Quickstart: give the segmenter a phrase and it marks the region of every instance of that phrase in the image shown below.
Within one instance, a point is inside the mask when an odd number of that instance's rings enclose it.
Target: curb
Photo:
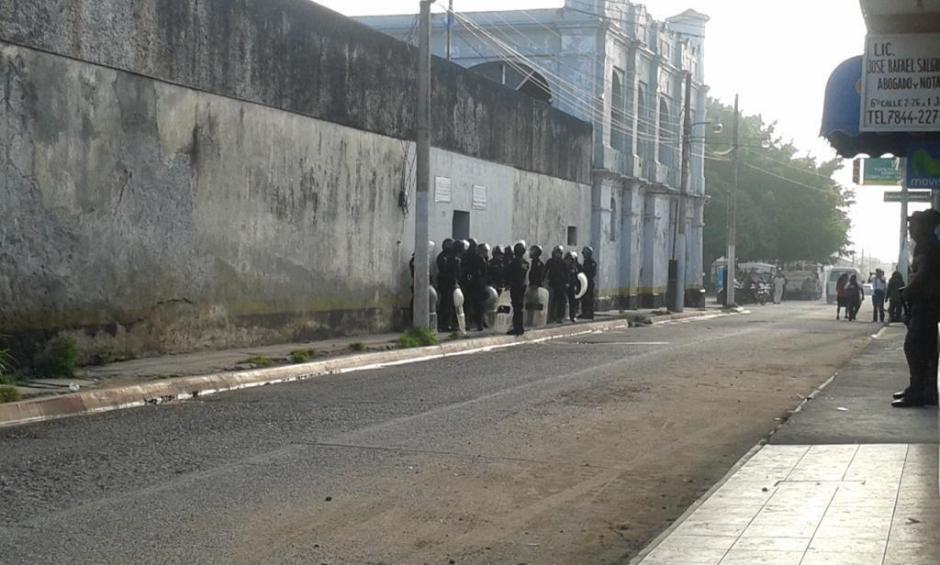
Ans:
[[[39,422],[80,415],[98,413],[190,399],[217,393],[273,384],[292,382],[328,375],[431,360],[457,355],[465,355],[484,351],[621,328],[630,326],[631,317],[625,316],[618,319],[528,331],[524,336],[494,336],[446,342],[435,346],[368,353],[300,364],[261,369],[226,372],[170,379],[133,385],[77,392],[10,403],[0,404],[0,428]],[[685,313],[656,317],[653,324],[679,319],[704,318],[713,315],[701,313]]]

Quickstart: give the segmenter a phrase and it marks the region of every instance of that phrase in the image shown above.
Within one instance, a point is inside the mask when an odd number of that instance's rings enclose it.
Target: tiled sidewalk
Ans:
[[[898,326],[882,329],[865,351],[841,369],[831,384],[812,399],[758,451],[696,508],[636,560],[643,565],[729,564],[940,565],[940,486],[938,482],[937,410],[933,408],[898,410],[890,406],[891,392],[905,387],[907,374],[902,348],[905,328]]]
[[[642,561],[642,565],[727,564],[940,564],[940,503],[937,478],[938,451],[936,445],[882,444],[878,445],[820,445],[814,446],[766,445],[717,490]]]

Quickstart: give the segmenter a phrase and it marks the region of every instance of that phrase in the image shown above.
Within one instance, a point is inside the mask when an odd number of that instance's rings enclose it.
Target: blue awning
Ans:
[[[841,63],[832,73],[826,87],[822,124],[820,135],[826,138],[842,157],[852,158],[860,154],[866,154],[873,157],[889,154],[903,157],[907,155],[908,145],[913,142],[921,143],[927,140],[940,140],[940,134],[906,133],[863,133],[859,131],[863,56],[855,56]]]

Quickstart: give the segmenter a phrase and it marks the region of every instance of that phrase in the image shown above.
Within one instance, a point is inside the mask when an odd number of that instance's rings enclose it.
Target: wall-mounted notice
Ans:
[[[472,208],[482,210],[487,208],[487,189],[485,186],[477,185],[472,185]]]
[[[870,34],[867,38],[862,80],[860,130],[867,132],[911,132],[940,131],[940,34],[925,34],[895,35]]]
[[[450,203],[452,200],[452,180],[447,177],[435,177],[435,202],[439,202]]]

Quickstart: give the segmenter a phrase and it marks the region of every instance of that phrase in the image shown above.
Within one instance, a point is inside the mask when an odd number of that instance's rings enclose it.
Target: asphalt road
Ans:
[[[192,401],[0,430],[0,563],[344,563],[480,563],[577,564],[624,563],[724,474],[744,453],[781,423],[800,401],[869,343],[872,324],[836,322],[830,308],[815,304],[755,307],[752,314],[610,332],[244,391]]]

